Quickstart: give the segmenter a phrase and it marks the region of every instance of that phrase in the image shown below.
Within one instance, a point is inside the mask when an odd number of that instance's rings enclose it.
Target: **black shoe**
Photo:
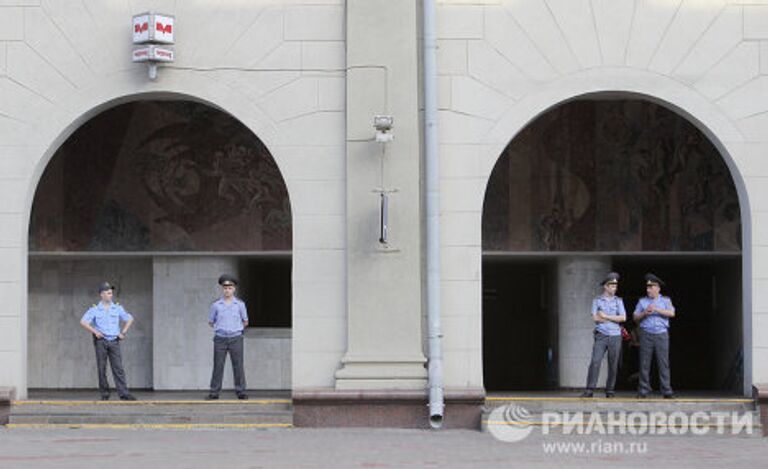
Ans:
[[[580,397],[583,398],[592,398],[593,396],[593,391],[587,390],[582,393]]]
[[[668,393],[670,394],[664,394],[663,397],[665,399],[674,399],[675,397],[673,393]]]
[[[219,396],[215,394],[210,394],[206,396],[205,400],[218,400],[219,398]]]
[[[102,401],[108,401],[110,399],[110,395],[102,395],[100,399]]]
[[[241,393],[237,395],[237,398],[240,400],[248,400],[248,395],[244,393]]]
[[[640,393],[637,395],[637,399],[644,399],[648,398],[648,394],[644,394]]]
[[[125,394],[127,395],[120,396],[120,399],[124,401],[137,401],[137,398],[131,394]]]
[[[614,398],[615,396],[616,395],[612,392],[606,392],[605,397],[608,398]]]

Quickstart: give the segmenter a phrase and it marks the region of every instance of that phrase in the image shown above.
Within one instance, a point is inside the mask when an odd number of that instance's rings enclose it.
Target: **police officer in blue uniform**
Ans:
[[[92,334],[97,363],[99,388],[102,400],[108,400],[110,396],[110,391],[106,373],[106,364],[109,359],[116,390],[121,400],[133,401],[137,399],[128,390],[121,356],[120,341],[125,339],[127,333],[134,321],[133,316],[126,312],[120,304],[113,302],[113,295],[114,287],[108,282],[104,282],[99,285],[100,302],[88,309],[82,317],[80,322],[81,326]],[[121,320],[123,325],[121,330],[120,324]]]
[[[626,320],[626,313],[622,299],[615,295],[618,287],[619,273],[611,272],[602,280],[603,293],[593,300],[591,314],[595,324],[592,356],[588,371],[586,388],[581,397],[592,398],[598,380],[601,363],[606,352],[608,353],[608,374],[605,391],[607,399],[614,397],[614,392],[618,366],[621,353],[621,329],[620,324]]]
[[[664,398],[673,398],[669,360],[669,319],[675,317],[675,309],[670,298],[659,294],[664,282],[652,273],[648,273],[645,277],[647,295],[639,300],[634,312],[634,319],[639,325],[640,331],[640,371],[638,393],[638,398],[646,398],[651,391],[650,382],[650,371],[652,355],[655,355],[659,376],[661,390]]]
[[[246,382],[244,370],[244,356],[243,333],[244,329],[248,324],[247,310],[244,302],[234,296],[238,281],[232,276],[224,274],[220,277],[218,282],[222,289],[222,297],[211,305],[208,317],[208,324],[214,329],[214,350],[213,369],[208,400],[218,399],[221,389],[226,355],[229,354],[233,369],[235,389],[238,399],[244,400],[249,398],[246,393]]]

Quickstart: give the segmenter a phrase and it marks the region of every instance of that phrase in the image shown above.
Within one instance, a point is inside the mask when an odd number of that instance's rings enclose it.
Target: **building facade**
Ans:
[[[132,386],[159,389],[206,389],[211,342],[204,315],[217,293],[215,279],[225,270],[241,277],[256,326],[246,331],[247,373],[252,389],[292,389],[297,403],[311,403],[307,424],[331,419],[337,405],[418,402],[427,387],[425,230],[422,107],[421,2],[402,0],[311,0],[199,2],[150,1],[139,2],[0,0],[0,280],[0,386],[14,386],[22,399],[29,389],[95,387],[90,345],[77,323],[103,277],[118,283],[120,299],[136,317],[136,331],[126,343],[126,366]],[[493,391],[582,387],[591,346],[589,305],[600,278],[612,268],[625,274],[620,293],[632,310],[648,269],[665,278],[679,311],[672,330],[673,385],[680,389],[749,395],[753,383],[768,382],[768,196],[768,77],[768,0],[446,0],[437,2],[438,133],[440,176],[440,293],[447,423],[453,401],[469,402]],[[131,16],[146,10],[175,15],[176,59],[150,81],[145,64],[131,63]],[[393,142],[376,143],[372,119],[381,114],[394,116]],[[380,242],[381,194],[388,195],[388,239]]]

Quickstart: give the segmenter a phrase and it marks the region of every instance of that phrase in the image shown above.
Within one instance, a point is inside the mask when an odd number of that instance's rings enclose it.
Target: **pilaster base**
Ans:
[[[294,426],[299,427],[378,427],[401,428],[430,428],[428,412],[428,395],[426,390],[419,391],[397,390],[371,390],[343,391],[327,389],[293,390]],[[485,394],[482,389],[472,390],[446,390],[443,428],[480,429],[481,417]]]
[[[421,357],[385,360],[380,359],[352,358],[348,357],[342,360],[343,367],[336,372],[336,390],[416,390],[420,391],[426,389],[428,385],[427,371],[425,367],[425,359]]]

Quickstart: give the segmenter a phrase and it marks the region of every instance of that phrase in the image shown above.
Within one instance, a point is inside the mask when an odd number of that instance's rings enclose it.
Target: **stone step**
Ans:
[[[134,401],[15,401],[11,409],[10,422],[11,426],[76,425],[191,425],[292,426],[293,412],[290,400],[283,399],[267,400],[260,399],[247,401]]]
[[[760,420],[760,414],[753,400],[749,399],[619,399],[594,398],[590,399],[570,398],[491,398],[486,401],[482,417],[482,430],[503,437],[505,433],[527,431],[544,433],[603,436],[617,434],[660,436],[673,434],[694,436],[701,434],[729,437],[761,437],[763,429]]]
[[[686,412],[707,411],[743,412],[756,410],[756,404],[753,399],[733,398],[708,399],[694,398],[667,399],[657,398],[640,399],[632,398],[570,398],[566,397],[552,398],[491,398],[486,399],[485,407],[489,409],[512,404],[523,407],[531,412],[550,411],[588,411],[592,412],[611,411],[660,411],[665,412],[682,411]]]

